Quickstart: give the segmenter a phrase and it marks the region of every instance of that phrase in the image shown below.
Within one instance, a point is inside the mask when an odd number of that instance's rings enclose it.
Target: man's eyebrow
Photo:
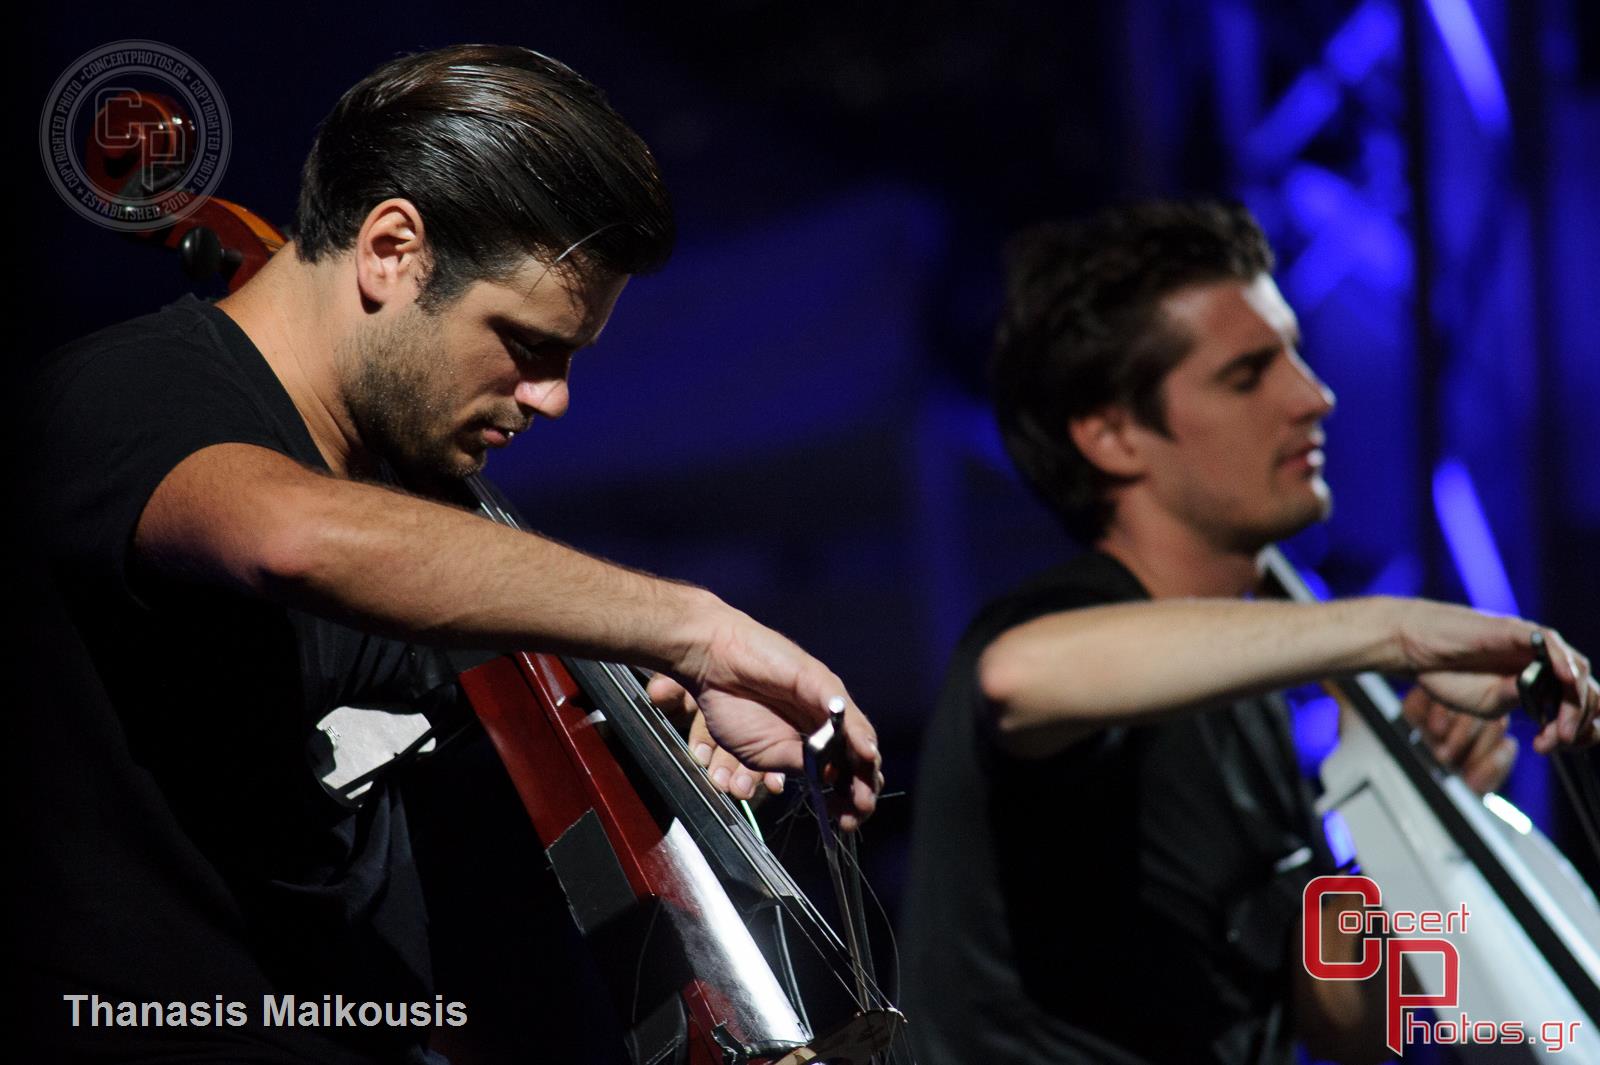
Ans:
[[[582,334],[572,335],[550,330],[509,319],[505,319],[503,324],[504,328],[516,335],[517,339],[531,347],[552,343],[574,351],[593,343],[596,337]]]
[[[1265,345],[1242,353],[1229,360],[1214,375],[1215,380],[1222,380],[1242,371],[1255,369],[1264,365],[1285,348],[1296,350],[1301,346],[1303,337],[1297,324],[1291,327],[1286,344]]]
[[[1213,379],[1221,381],[1242,372],[1255,370],[1263,367],[1283,350],[1283,345],[1275,344],[1244,352],[1231,359],[1216,371]]]

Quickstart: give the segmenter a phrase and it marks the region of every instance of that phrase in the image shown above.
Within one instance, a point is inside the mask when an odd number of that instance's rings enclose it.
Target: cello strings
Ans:
[[[706,803],[720,825],[745,857],[751,872],[767,886],[768,893],[778,902],[778,913],[790,916],[824,967],[824,971],[838,983],[848,999],[864,1009],[876,1006],[883,995],[875,985],[868,989],[868,1000],[863,1002],[843,973],[847,968],[842,942],[808,897],[794,883],[788,873],[738,811],[729,795],[708,786],[698,786],[693,794]],[[653,704],[631,671],[609,663],[599,663],[606,680],[623,700],[621,705],[631,709],[645,724],[653,727],[665,750],[673,753],[671,764],[698,785],[705,785],[705,769],[693,760],[682,740]]]
[[[721,805],[721,822],[749,861],[754,872],[764,880],[783,911],[791,915],[816,954],[827,963],[829,973],[861,1008],[881,1007],[889,1002],[875,979],[867,980],[868,1001],[862,1002],[852,985],[855,979],[853,962],[846,963],[844,943],[807,895],[797,885],[782,864],[739,814],[733,802],[725,793],[713,788],[699,791],[702,797]],[[634,674],[610,663],[605,663],[609,679],[638,711],[648,714],[647,721],[661,716]],[[676,731],[668,727],[662,737],[669,734],[676,743],[674,761],[684,773],[694,772],[704,779],[704,768],[692,760]],[[799,816],[800,810],[791,804],[791,816]],[[848,969],[850,976],[848,981],[842,970]],[[852,871],[859,878],[859,865]]]
[[[751,870],[762,882],[769,894],[776,896],[799,892],[798,886],[756,833],[752,831],[732,799],[710,784],[704,768],[692,757],[681,737],[649,699],[637,677],[624,667],[606,663],[604,667],[609,679],[665,748],[672,752],[674,768],[692,783],[697,797],[702,801],[740,851]]]
[[[847,997],[862,1009],[892,1007],[875,981],[868,980],[869,1001],[861,1002],[854,991],[854,969],[849,980],[843,973],[843,943],[809,898],[803,894],[783,866],[745,822],[726,795],[714,788],[709,791],[721,799],[721,822],[749,864],[753,874],[760,878],[777,900],[781,911],[790,915],[816,955],[823,961],[827,973],[838,982]],[[638,713],[642,723],[663,738],[669,734],[676,743],[676,748],[668,744],[665,749],[674,753],[673,763],[685,772],[685,757],[703,779],[705,771],[693,759],[682,740],[650,700],[636,676],[624,667],[608,663],[596,663],[626,704]],[[484,517],[511,528],[522,528],[521,523],[498,502],[477,475],[466,479]],[[661,911],[653,911],[635,969],[633,1011],[637,1011],[648,945]],[[719,812],[714,801],[707,805],[714,814]]]
[[[794,905],[804,905],[808,919],[833,938],[836,952],[844,949],[844,944],[772,852],[765,844],[748,803],[736,803],[726,794],[714,788],[700,790],[701,796],[721,803],[724,826],[774,896],[791,898]],[[676,761],[681,771],[704,778],[704,767],[693,761],[680,737],[650,700],[637,676],[624,667],[606,663],[604,667],[611,681],[647,720],[660,726],[655,730],[678,756]],[[857,884],[863,879],[859,865],[849,848],[837,848],[844,851]],[[875,894],[873,899],[888,926],[887,915]],[[876,980],[872,980],[872,994],[882,996]],[[832,830],[819,825],[819,832]],[[797,816],[799,809],[791,807]]]

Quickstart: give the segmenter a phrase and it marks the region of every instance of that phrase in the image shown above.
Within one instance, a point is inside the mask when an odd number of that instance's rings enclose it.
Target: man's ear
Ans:
[[[1134,438],[1138,428],[1128,411],[1120,406],[1112,405],[1071,420],[1068,427],[1071,440],[1085,458],[1104,473],[1120,479],[1137,478],[1145,472],[1145,459]]]
[[[415,300],[425,275],[425,242],[423,222],[415,206],[408,200],[395,198],[384,201],[373,208],[359,230],[354,250],[357,283],[363,303],[373,310],[396,301],[406,304]]]

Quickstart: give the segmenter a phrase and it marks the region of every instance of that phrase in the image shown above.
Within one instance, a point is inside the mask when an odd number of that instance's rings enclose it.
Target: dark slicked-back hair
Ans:
[[[1083,456],[1069,437],[1069,422],[1110,406],[1122,406],[1142,425],[1166,433],[1162,385],[1167,374],[1189,351],[1193,341],[1165,319],[1159,304],[1168,295],[1187,286],[1233,279],[1247,282],[1272,269],[1274,256],[1257,222],[1243,206],[1204,202],[1151,202],[1111,209],[1086,221],[1042,224],[1015,237],[1007,249],[1007,302],[999,324],[991,366],[992,389],[1002,438],[1019,470],[1074,537],[1087,544],[1101,537],[1112,514],[1106,491],[1115,481]]]
[[[622,274],[648,273],[670,256],[675,230],[670,203],[652,154],[595,87],[567,66],[531,50],[510,46],[463,45],[392,59],[346,92],[322,124],[304,167],[295,227],[296,253],[308,263],[351,248],[369,211],[386,198],[410,200],[422,216],[429,259],[419,303],[428,311],[443,307],[478,279],[505,280],[532,256],[551,262],[577,244],[567,262]]]

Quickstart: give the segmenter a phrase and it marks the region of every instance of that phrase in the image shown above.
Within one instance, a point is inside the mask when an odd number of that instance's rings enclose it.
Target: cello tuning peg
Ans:
[[[193,280],[200,281],[219,273],[225,278],[230,278],[243,262],[243,254],[236,249],[223,247],[217,233],[207,226],[197,225],[187,231],[177,243],[185,274]]]
[[[217,234],[208,227],[196,225],[184,234],[178,244],[183,270],[189,278],[196,281],[205,279],[219,272],[225,261],[225,253]]]

